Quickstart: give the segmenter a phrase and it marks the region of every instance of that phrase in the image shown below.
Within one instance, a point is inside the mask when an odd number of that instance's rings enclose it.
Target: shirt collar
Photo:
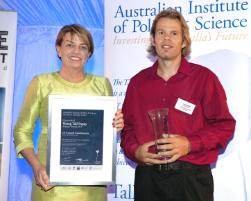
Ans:
[[[188,75],[190,74],[192,69],[191,68],[190,64],[187,60],[186,58],[182,57],[180,66],[178,70],[178,73],[182,73]],[[155,75],[157,74],[158,61],[157,61],[151,66],[153,67],[152,70],[152,74],[156,74]]]
[[[192,69],[189,62],[183,57],[182,56],[181,63],[181,64],[178,70],[178,72],[185,73],[183,74],[189,75],[190,74]]]

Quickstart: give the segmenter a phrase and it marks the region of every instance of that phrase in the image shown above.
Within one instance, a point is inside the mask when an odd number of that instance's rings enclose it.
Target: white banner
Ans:
[[[192,41],[192,53],[190,59],[191,62],[202,64],[214,71],[221,81],[226,91],[228,102],[231,112],[237,121],[236,131],[234,136],[224,153],[221,153],[216,165],[212,169],[214,177],[215,187],[215,201],[251,201],[251,158],[246,154],[251,152],[251,58],[250,43],[251,45],[251,23],[250,0],[246,1],[242,1],[206,0],[202,1],[198,0],[174,1],[176,0],[162,1],[140,0],[139,1],[129,0],[125,1],[121,0],[114,0],[112,3],[107,0],[105,3],[105,75],[110,78],[113,85],[114,95],[118,97],[119,107],[121,107],[123,102],[126,89],[130,78],[139,71],[144,68],[148,67],[153,63],[147,57],[146,49],[149,43],[149,33],[153,19],[158,12],[169,7],[174,7],[183,14],[189,25]],[[117,184],[109,188],[109,200],[133,200],[133,192],[134,174],[133,163],[125,159],[118,142],[117,173]]]
[[[12,104],[14,77],[15,62],[16,40],[17,18],[17,12],[0,11],[0,73],[0,187],[0,201],[7,201],[8,186],[9,164],[9,152],[11,137],[11,124]]]

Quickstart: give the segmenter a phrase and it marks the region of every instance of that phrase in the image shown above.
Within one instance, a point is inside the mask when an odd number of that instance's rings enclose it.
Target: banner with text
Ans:
[[[9,164],[9,152],[11,137],[11,122],[13,89],[15,62],[16,39],[17,21],[17,13],[15,12],[0,11],[0,19],[6,19],[0,21],[0,187],[0,201],[7,201],[8,186]]]
[[[203,0],[205,1],[195,0],[177,1],[173,0],[167,1],[161,1],[141,0],[137,1],[129,0],[125,1],[121,0],[115,0],[111,3],[105,0],[105,75],[110,78],[113,86],[114,96],[118,96],[118,108],[122,107],[127,86],[131,77],[144,68],[149,67],[153,62],[148,59],[146,49],[149,44],[149,33],[153,19],[161,11],[171,6],[183,14],[189,25],[192,42],[192,50],[190,61],[196,63],[203,65],[214,71],[221,81],[226,91],[228,102],[231,112],[237,121],[236,131],[234,136],[224,153],[221,153],[217,163],[212,169],[214,177],[215,187],[215,201],[233,201],[240,200],[251,201],[251,160],[247,153],[251,151],[251,61],[251,54],[249,44],[251,44],[251,25],[250,27],[251,17],[250,6],[251,0],[245,1]],[[126,200],[133,200],[134,170],[135,164],[125,158],[119,144],[120,140],[118,138],[117,153],[117,180],[115,185],[109,187],[108,199],[111,201]]]

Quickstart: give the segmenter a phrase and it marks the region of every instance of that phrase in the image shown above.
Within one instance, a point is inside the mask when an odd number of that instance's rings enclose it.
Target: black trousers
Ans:
[[[210,167],[209,165],[192,165],[194,164],[178,161],[168,166],[161,166],[157,165],[147,166],[137,166],[135,174],[135,185],[134,190],[135,196],[135,201],[213,201],[213,179]]]

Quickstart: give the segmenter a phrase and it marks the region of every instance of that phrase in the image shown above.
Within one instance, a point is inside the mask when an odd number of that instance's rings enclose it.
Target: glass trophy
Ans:
[[[151,120],[155,136],[156,146],[156,153],[158,153],[164,151],[166,151],[162,149],[159,149],[159,145],[157,142],[158,139],[163,138],[163,134],[166,134],[165,137],[168,137],[168,108],[157,108],[159,109],[155,109],[148,111],[148,114]]]

